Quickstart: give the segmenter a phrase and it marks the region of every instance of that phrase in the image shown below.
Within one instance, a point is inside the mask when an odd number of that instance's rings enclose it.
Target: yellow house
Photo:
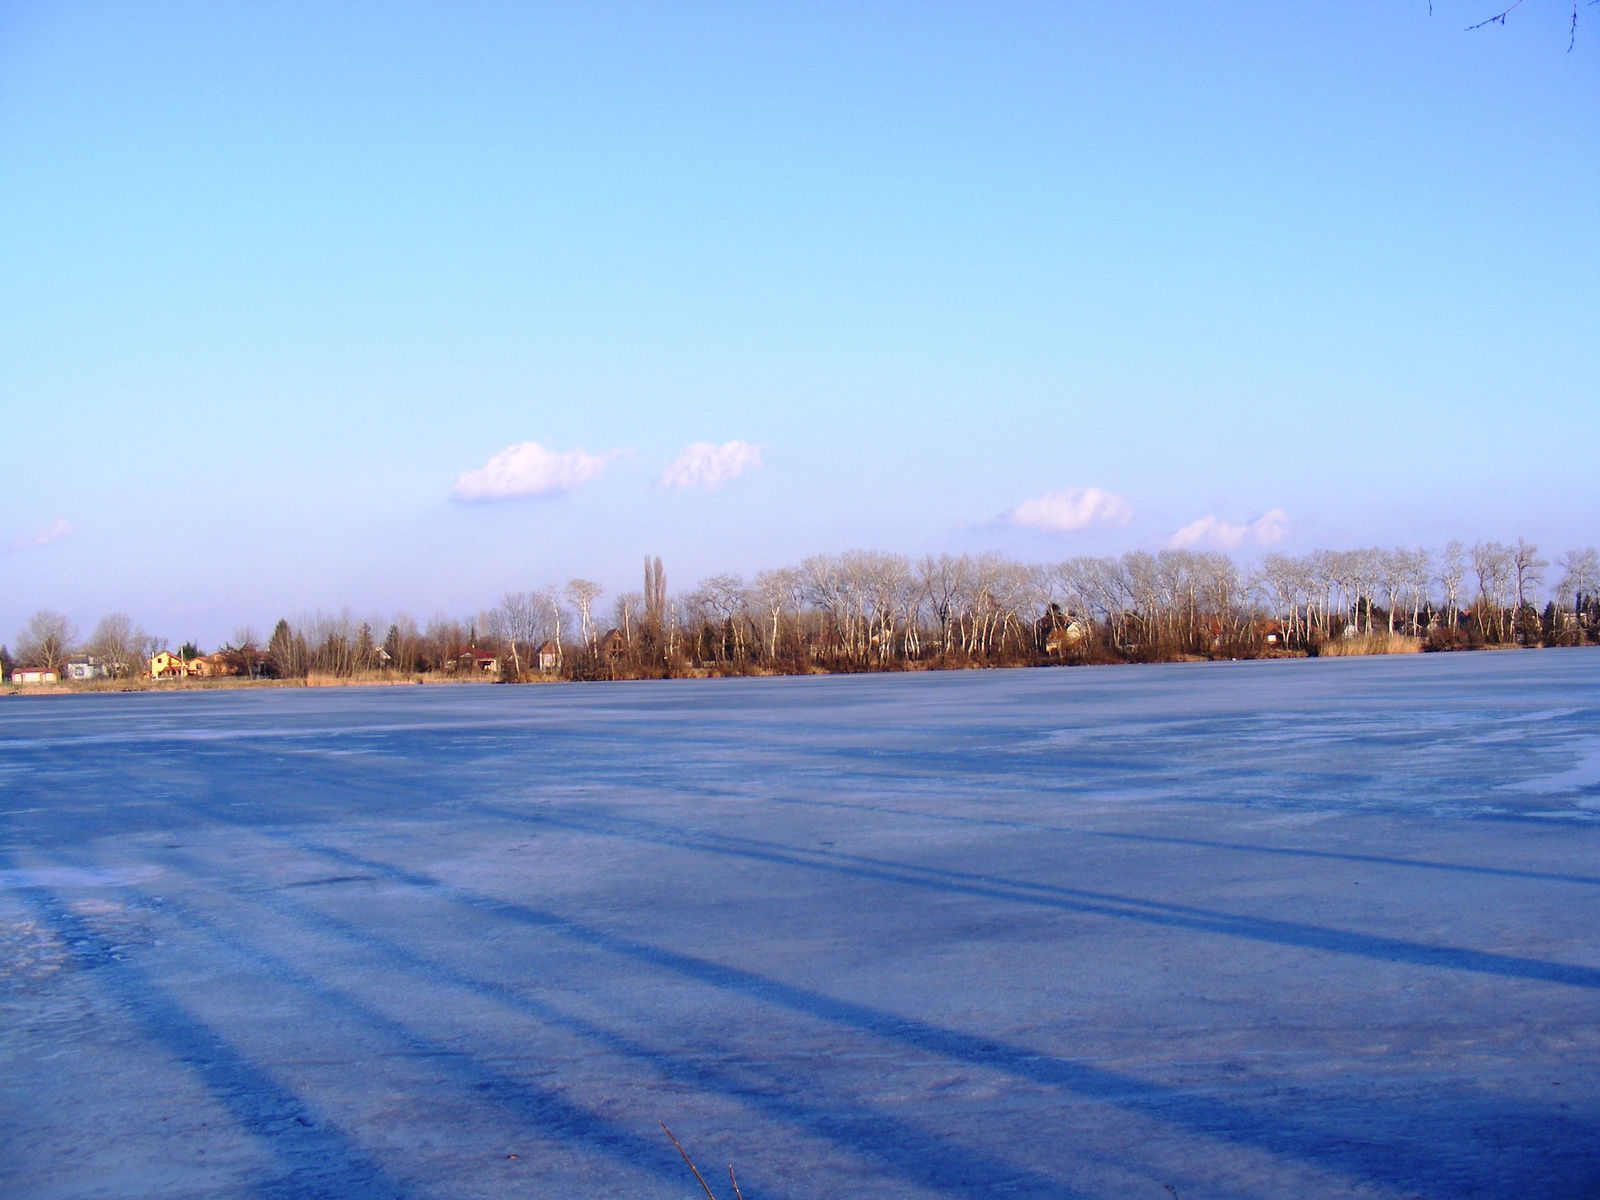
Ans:
[[[189,672],[188,665],[178,656],[167,650],[162,650],[150,659],[150,674],[153,679],[188,677]]]
[[[241,673],[237,663],[229,661],[229,656],[220,651],[209,656],[202,656],[189,660],[186,665],[190,674],[202,677],[227,676]]]

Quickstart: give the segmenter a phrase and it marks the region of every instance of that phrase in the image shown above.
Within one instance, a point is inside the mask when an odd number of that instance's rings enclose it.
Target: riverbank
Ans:
[[[239,689],[352,688],[457,685],[482,686],[505,683],[545,685],[561,683],[616,682],[671,679],[752,678],[854,674],[888,674],[1100,665],[1133,665],[1149,661],[1200,662],[1229,660],[1187,654],[1153,661],[1105,655],[1008,661],[942,660],[913,661],[846,671],[816,666],[797,670],[790,664],[704,664],[646,673],[621,670],[579,671],[553,675],[525,674],[520,680],[437,672],[408,673],[371,672],[347,676],[315,673],[301,678],[270,678],[150,679],[71,681],[43,684],[6,684],[0,687],[0,696],[32,695],[36,696],[136,692],[170,693]],[[1253,656],[1252,660],[1294,660],[1319,657],[1378,656],[1485,651],[1528,651],[1573,649],[1577,647],[1487,645],[1454,647],[1442,650],[1401,634],[1375,634],[1324,643],[1312,652],[1290,648]]]
[[[491,683],[495,680],[430,674],[401,675],[395,674],[348,676],[319,675],[288,679],[227,677],[207,679],[157,680],[146,677],[123,680],[64,681],[42,684],[7,684],[0,691],[0,695],[59,695],[134,692],[153,692],[166,693],[222,690],[341,687],[382,687],[453,683]]]

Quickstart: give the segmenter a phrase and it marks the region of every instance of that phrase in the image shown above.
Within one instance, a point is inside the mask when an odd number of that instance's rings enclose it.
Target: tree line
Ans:
[[[671,595],[661,558],[646,558],[641,589],[615,595],[604,616],[602,586],[582,578],[508,595],[470,618],[436,617],[422,626],[405,614],[386,619],[320,614],[278,622],[266,638],[244,626],[211,657],[218,673],[281,678],[370,675],[601,678],[1131,661],[1520,646],[1573,646],[1600,642],[1600,556],[1593,547],[1568,551],[1552,563],[1521,538],[1514,544],[1452,542],[1436,553],[1425,549],[1318,551],[1300,558],[1271,553],[1247,569],[1225,554],[1174,549],[1028,565],[999,554],[922,556],[863,551],[818,556],[747,578],[716,574]],[[8,673],[14,664],[58,669],[76,654],[89,656],[114,678],[141,675],[168,641],[143,633],[125,614],[108,615],[83,642],[68,617],[48,611],[35,614],[17,639],[15,655],[0,647]],[[178,656],[199,657],[199,647],[185,642]]]

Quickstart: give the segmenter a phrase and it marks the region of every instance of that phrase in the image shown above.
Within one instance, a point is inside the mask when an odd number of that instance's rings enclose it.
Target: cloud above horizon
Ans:
[[[1045,493],[1037,498],[1026,500],[999,518],[1001,523],[1056,532],[1072,532],[1097,524],[1125,525],[1132,518],[1132,510],[1124,498],[1095,487],[1075,487]]]
[[[42,526],[32,534],[14,536],[5,543],[5,549],[9,552],[14,552],[29,548],[47,545],[69,536],[75,532],[75,527],[66,517],[57,517],[54,521]]]
[[[1229,550],[1236,549],[1248,540],[1259,546],[1271,545],[1281,540],[1289,530],[1291,522],[1283,509],[1272,509],[1255,521],[1245,524],[1231,523],[1209,514],[1179,529],[1167,543],[1173,548],[1190,548],[1200,545]]]
[[[455,498],[467,501],[555,495],[567,492],[595,478],[626,450],[612,450],[600,455],[591,455],[579,448],[557,453],[535,441],[527,441],[509,447],[492,456],[483,467],[461,473],[451,491]]]
[[[687,447],[668,467],[657,481],[657,487],[679,490],[694,487],[713,490],[743,473],[763,466],[760,447],[736,438],[719,446],[708,442],[696,442]]]

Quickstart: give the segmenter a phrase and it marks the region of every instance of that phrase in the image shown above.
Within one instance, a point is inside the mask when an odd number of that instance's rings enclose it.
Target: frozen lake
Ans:
[[[106,695],[0,701],[0,1196],[686,1197],[701,1194],[656,1122],[673,1127],[724,1200],[730,1161],[748,1200],[808,1197],[1463,1197],[1570,1198],[1600,1194],[1600,651],[1565,651],[911,675],[503,688],[482,686]]]

